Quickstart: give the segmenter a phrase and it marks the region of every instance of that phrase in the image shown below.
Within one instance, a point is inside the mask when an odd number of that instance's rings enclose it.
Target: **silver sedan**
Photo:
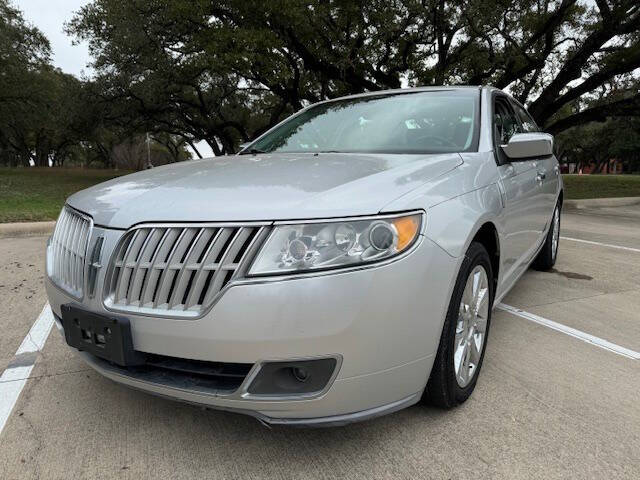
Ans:
[[[557,257],[563,189],[551,136],[541,132],[522,105],[499,90],[486,87],[441,87],[385,91],[346,97],[308,106],[261,136],[236,155],[169,165],[115,179],[70,196],[47,247],[47,292],[59,328],[68,344],[101,374],[123,384],[174,399],[250,414],[267,423],[316,425],[341,424],[393,412],[422,400],[447,409],[466,401],[478,381],[490,329],[492,306],[502,299],[531,264],[540,269],[551,269]]]

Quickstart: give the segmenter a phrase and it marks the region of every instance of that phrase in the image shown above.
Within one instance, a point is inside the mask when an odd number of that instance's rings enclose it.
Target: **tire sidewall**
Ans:
[[[558,254],[560,242],[560,236],[558,239],[558,245],[554,255],[553,246],[553,238],[555,226],[554,221],[556,209],[558,213],[558,231],[561,231],[562,206],[558,201],[554,208],[550,226],[543,245],[538,255],[534,260],[531,265],[534,269],[542,271],[547,271],[555,265]]]
[[[447,329],[446,336],[446,344],[447,348],[445,353],[446,375],[449,390],[457,403],[462,403],[469,397],[474,389],[481,371],[489,336],[495,290],[493,272],[489,255],[484,247],[477,243],[472,243],[466,254],[460,269],[447,313],[445,325]],[[456,378],[454,363],[455,341],[455,334],[459,312],[459,307],[469,274],[477,265],[481,265],[485,270],[487,274],[490,293],[488,315],[485,336],[477,369],[472,379],[466,387],[460,387]]]

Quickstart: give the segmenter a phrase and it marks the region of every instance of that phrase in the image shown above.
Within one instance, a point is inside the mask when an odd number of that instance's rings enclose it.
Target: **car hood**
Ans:
[[[418,155],[396,155],[323,153],[319,154],[269,154],[228,156],[180,163],[156,168],[117,178],[74,194],[68,200],[69,205],[92,216],[96,224],[114,228],[127,228],[140,222],[284,220],[365,215],[378,213],[390,202],[461,164],[461,156],[456,154]]]

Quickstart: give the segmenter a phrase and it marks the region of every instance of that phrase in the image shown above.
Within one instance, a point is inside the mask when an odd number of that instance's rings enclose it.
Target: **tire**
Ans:
[[[465,254],[456,282],[445,320],[437,353],[423,398],[428,403],[446,409],[452,408],[466,401],[474,390],[481,368],[488,338],[494,294],[493,274],[489,255],[483,245],[473,242]],[[470,330],[464,330],[464,326],[473,324],[474,315],[464,306],[482,303],[479,314],[475,317],[477,322],[484,323],[484,333],[480,347],[478,349],[477,340],[478,332],[474,333]],[[469,299],[467,288],[471,276],[471,292],[473,300],[473,279],[482,278],[482,270],[486,275],[486,286],[478,289],[485,292],[482,296],[482,302],[473,302],[466,304]],[[462,346],[465,338],[473,338],[474,349],[469,343],[469,364],[474,366],[465,383],[462,374],[466,357]],[[461,303],[464,295],[465,304]],[[479,325],[478,331],[483,328]],[[477,283],[482,287],[483,283]]]
[[[555,265],[556,261],[559,244],[561,209],[561,205],[558,203],[555,208],[550,227],[541,250],[540,251],[532,263],[533,268],[540,271],[548,271]]]

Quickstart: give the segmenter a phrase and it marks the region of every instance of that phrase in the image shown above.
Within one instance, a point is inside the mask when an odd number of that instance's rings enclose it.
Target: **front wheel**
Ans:
[[[460,269],[445,320],[437,354],[423,398],[430,403],[443,408],[451,408],[465,401],[474,390],[482,364],[489,330],[494,292],[493,274],[489,255],[483,245],[474,242],[470,245]]]
[[[557,204],[554,211],[551,223],[544,245],[533,262],[532,265],[534,269],[542,271],[548,271],[555,265],[557,257],[560,235],[560,220],[561,208],[560,204]]]

